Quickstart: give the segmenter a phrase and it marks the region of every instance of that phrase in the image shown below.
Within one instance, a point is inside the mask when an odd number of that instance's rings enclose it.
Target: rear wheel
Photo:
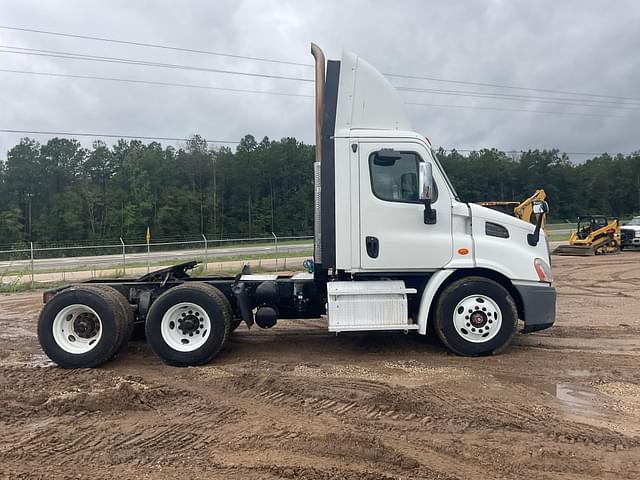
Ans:
[[[165,292],[153,303],[148,313],[146,323],[146,337],[153,350],[165,363],[175,366],[188,366],[205,364],[219,353],[229,334],[231,323],[231,308],[227,299],[219,290],[206,283],[182,284]]]
[[[459,355],[470,356],[492,355],[501,352],[510,342],[516,332],[518,317],[514,300],[506,289],[496,282],[482,277],[468,277],[456,281],[446,287],[438,299],[435,314],[435,325],[437,334],[448,348]]]
[[[91,287],[79,287],[66,290],[59,293],[46,303],[38,319],[38,337],[41,347],[50,359],[63,368],[85,368],[99,366],[111,358],[121,346],[126,335],[127,321],[116,299],[107,292]]]

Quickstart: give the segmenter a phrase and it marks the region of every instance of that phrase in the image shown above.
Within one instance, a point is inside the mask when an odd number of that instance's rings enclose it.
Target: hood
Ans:
[[[508,228],[525,229],[528,233],[532,233],[535,229],[535,225],[515,217],[484,206],[473,203],[469,204],[474,217],[481,218],[487,221],[496,223]]]
[[[621,229],[624,229],[636,231],[640,231],[640,225],[623,225],[622,224]]]

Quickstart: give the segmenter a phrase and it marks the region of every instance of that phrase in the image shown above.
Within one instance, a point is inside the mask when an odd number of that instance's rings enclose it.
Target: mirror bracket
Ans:
[[[431,200],[424,200],[424,224],[428,225],[432,225],[437,223],[437,216],[436,211],[431,206]]]

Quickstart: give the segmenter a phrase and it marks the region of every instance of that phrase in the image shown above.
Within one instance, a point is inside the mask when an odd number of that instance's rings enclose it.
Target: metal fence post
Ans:
[[[273,232],[271,232],[274,239],[275,247],[275,270],[277,273],[278,269],[278,239],[275,233]]]
[[[125,244],[122,238],[120,237],[119,239],[121,243],[122,247],[123,268],[123,275],[126,275],[126,249]]]
[[[204,233],[202,233],[202,236],[204,240],[204,271],[207,272],[208,270],[208,241]]]
[[[33,242],[30,242],[30,255],[31,275],[31,287],[33,290],[34,284],[34,251]]]

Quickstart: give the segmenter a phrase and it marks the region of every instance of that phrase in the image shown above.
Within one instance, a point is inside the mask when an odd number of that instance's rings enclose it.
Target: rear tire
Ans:
[[[126,333],[127,321],[121,308],[114,296],[103,290],[88,286],[67,289],[57,294],[43,307],[38,320],[38,339],[43,350],[51,360],[63,368],[89,368],[99,366],[111,359],[121,346]]]
[[[89,284],[82,288],[97,289],[103,291],[112,297],[119,307],[125,320],[125,327],[118,351],[121,351],[126,345],[131,338],[134,327],[135,315],[134,311],[126,297],[116,289],[108,285],[96,284]]]
[[[148,313],[146,323],[146,333],[147,341],[156,354],[167,364],[180,367],[200,365],[207,363],[218,354],[228,337],[232,320],[230,304],[224,295],[214,287],[203,283],[181,284],[165,292],[153,303]]]
[[[518,316],[515,302],[507,290],[495,281],[481,277],[468,277],[455,281],[447,286],[438,298],[434,319],[437,334],[446,346],[456,354],[464,356],[480,356],[496,354],[504,350],[513,338],[517,328]]]

